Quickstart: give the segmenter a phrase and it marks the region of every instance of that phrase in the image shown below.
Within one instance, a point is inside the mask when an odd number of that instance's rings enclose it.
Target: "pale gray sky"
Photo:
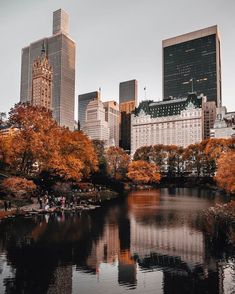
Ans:
[[[151,99],[162,100],[162,40],[171,37],[217,24],[221,33],[222,75],[222,83],[223,105],[227,106],[229,111],[235,110],[235,0],[107,0],[0,0],[0,111],[8,112],[13,105],[19,101],[20,85],[21,49],[29,43],[52,34],[52,17],[53,11],[59,8],[65,9],[70,15],[70,36],[76,41],[77,47],[76,70],[76,101],[78,94],[96,90],[101,86],[103,100],[113,99],[118,100],[118,92],[119,82],[136,78],[139,83],[139,100],[144,99],[144,86],[147,86],[147,96]]]

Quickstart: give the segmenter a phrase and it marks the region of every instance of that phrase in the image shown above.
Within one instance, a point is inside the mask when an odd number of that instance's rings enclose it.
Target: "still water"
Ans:
[[[235,255],[234,248],[226,248],[222,246],[213,246],[202,219],[201,212],[216,203],[222,202],[221,197],[208,190],[186,189],[164,189],[151,191],[133,192],[126,197],[108,204],[94,211],[68,214],[64,213],[50,215],[11,219],[0,223],[0,293],[15,294],[39,294],[50,293],[63,294],[134,293],[201,293],[235,293]]]

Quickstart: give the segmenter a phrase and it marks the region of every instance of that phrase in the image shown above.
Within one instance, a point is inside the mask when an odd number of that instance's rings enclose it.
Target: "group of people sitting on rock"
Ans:
[[[72,209],[82,204],[82,202],[80,198],[78,196],[72,195],[68,197],[62,196],[57,197],[53,195],[48,195],[47,191],[45,194],[45,195],[38,196],[38,199],[39,209],[43,209],[48,210],[54,208],[59,207],[63,209],[66,208],[70,208]]]

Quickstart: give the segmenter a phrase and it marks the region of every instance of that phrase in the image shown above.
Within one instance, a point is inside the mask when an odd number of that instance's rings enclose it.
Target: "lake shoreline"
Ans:
[[[78,212],[82,211],[95,209],[101,206],[106,202],[115,199],[120,198],[123,194],[131,191],[146,190],[165,188],[173,189],[178,188],[191,188],[208,189],[216,193],[216,192],[221,193],[221,196],[230,196],[233,200],[235,195],[227,193],[219,188],[213,178],[197,177],[175,177],[169,178],[166,177],[161,179],[161,182],[158,184],[135,184],[129,181],[119,183],[122,187],[121,191],[118,192],[115,186],[114,187],[110,186],[109,188],[105,187],[101,191],[97,190],[81,191],[69,192],[67,191],[61,194],[66,196],[68,199],[72,194],[79,198],[79,204],[72,208],[68,206],[63,208],[57,205],[48,209],[41,209],[36,197],[32,197],[29,199],[25,199],[3,198],[2,203],[4,200],[11,201],[17,201],[17,205],[13,205],[12,209],[7,211],[0,210],[0,219],[10,218],[18,215],[33,214],[41,214],[58,212],[63,211],[71,211]]]
[[[20,206],[20,200],[17,201],[18,204],[16,208],[13,204],[12,209],[5,211],[0,209],[0,220],[10,218],[17,216],[32,214],[37,214],[54,213],[64,211],[79,212],[83,211],[92,210],[98,208],[105,203],[111,200],[116,199],[120,197],[118,193],[114,191],[108,190],[104,190],[102,191],[92,191],[77,193],[79,192],[74,193],[75,197],[79,197],[78,203],[72,207],[69,204],[63,207],[56,205],[52,207],[46,208],[46,204],[44,202],[42,207],[44,208],[40,209],[40,205],[36,197],[32,197],[26,201],[29,202],[25,205]],[[12,198],[3,199],[7,201],[12,201]],[[26,199],[22,199],[22,203],[25,204]]]

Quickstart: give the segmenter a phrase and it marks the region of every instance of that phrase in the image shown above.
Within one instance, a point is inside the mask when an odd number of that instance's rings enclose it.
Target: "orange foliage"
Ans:
[[[218,138],[214,138],[209,140],[208,141],[205,148],[205,150],[206,154],[210,155],[213,159],[218,160],[221,155],[223,152],[227,152],[231,150],[235,150],[235,138],[227,139]]]
[[[130,159],[129,155],[121,148],[117,147],[111,147],[106,151],[105,156],[105,157],[107,164],[107,171],[109,176],[117,180],[120,179],[125,176]]]
[[[18,104],[9,112],[9,122],[11,126],[17,128],[15,132],[1,138],[0,143],[0,155],[4,163],[9,165],[11,169],[16,171],[26,176],[36,175],[44,171],[48,171],[51,173],[66,179],[80,180],[82,177],[87,178],[89,174],[97,169],[97,158],[92,144],[88,137],[81,132],[72,132],[65,128],[58,126],[52,117],[51,113],[44,108],[32,106],[25,104]]]
[[[57,133],[55,140],[56,146],[48,160],[44,162],[45,166],[44,166],[43,170],[51,170],[57,175],[63,178],[68,179],[80,180],[82,177],[87,178],[90,173],[97,170],[97,158],[93,147],[90,140],[81,132],[70,132],[68,129],[60,128]]]
[[[235,151],[231,151],[226,153],[222,154],[218,161],[218,168],[216,176],[216,180],[219,186],[229,192],[234,193],[235,193]]]
[[[153,163],[149,163],[145,161],[141,160],[137,160],[139,161],[134,161],[130,163],[128,167],[128,171],[127,175],[129,179],[130,179],[134,182],[139,183],[158,183],[160,180],[160,175],[158,166]]]
[[[8,193],[12,194],[17,197],[23,197],[31,193],[36,189],[36,185],[30,180],[28,180],[24,178],[15,177],[11,177],[11,178],[4,179],[1,185]]]

